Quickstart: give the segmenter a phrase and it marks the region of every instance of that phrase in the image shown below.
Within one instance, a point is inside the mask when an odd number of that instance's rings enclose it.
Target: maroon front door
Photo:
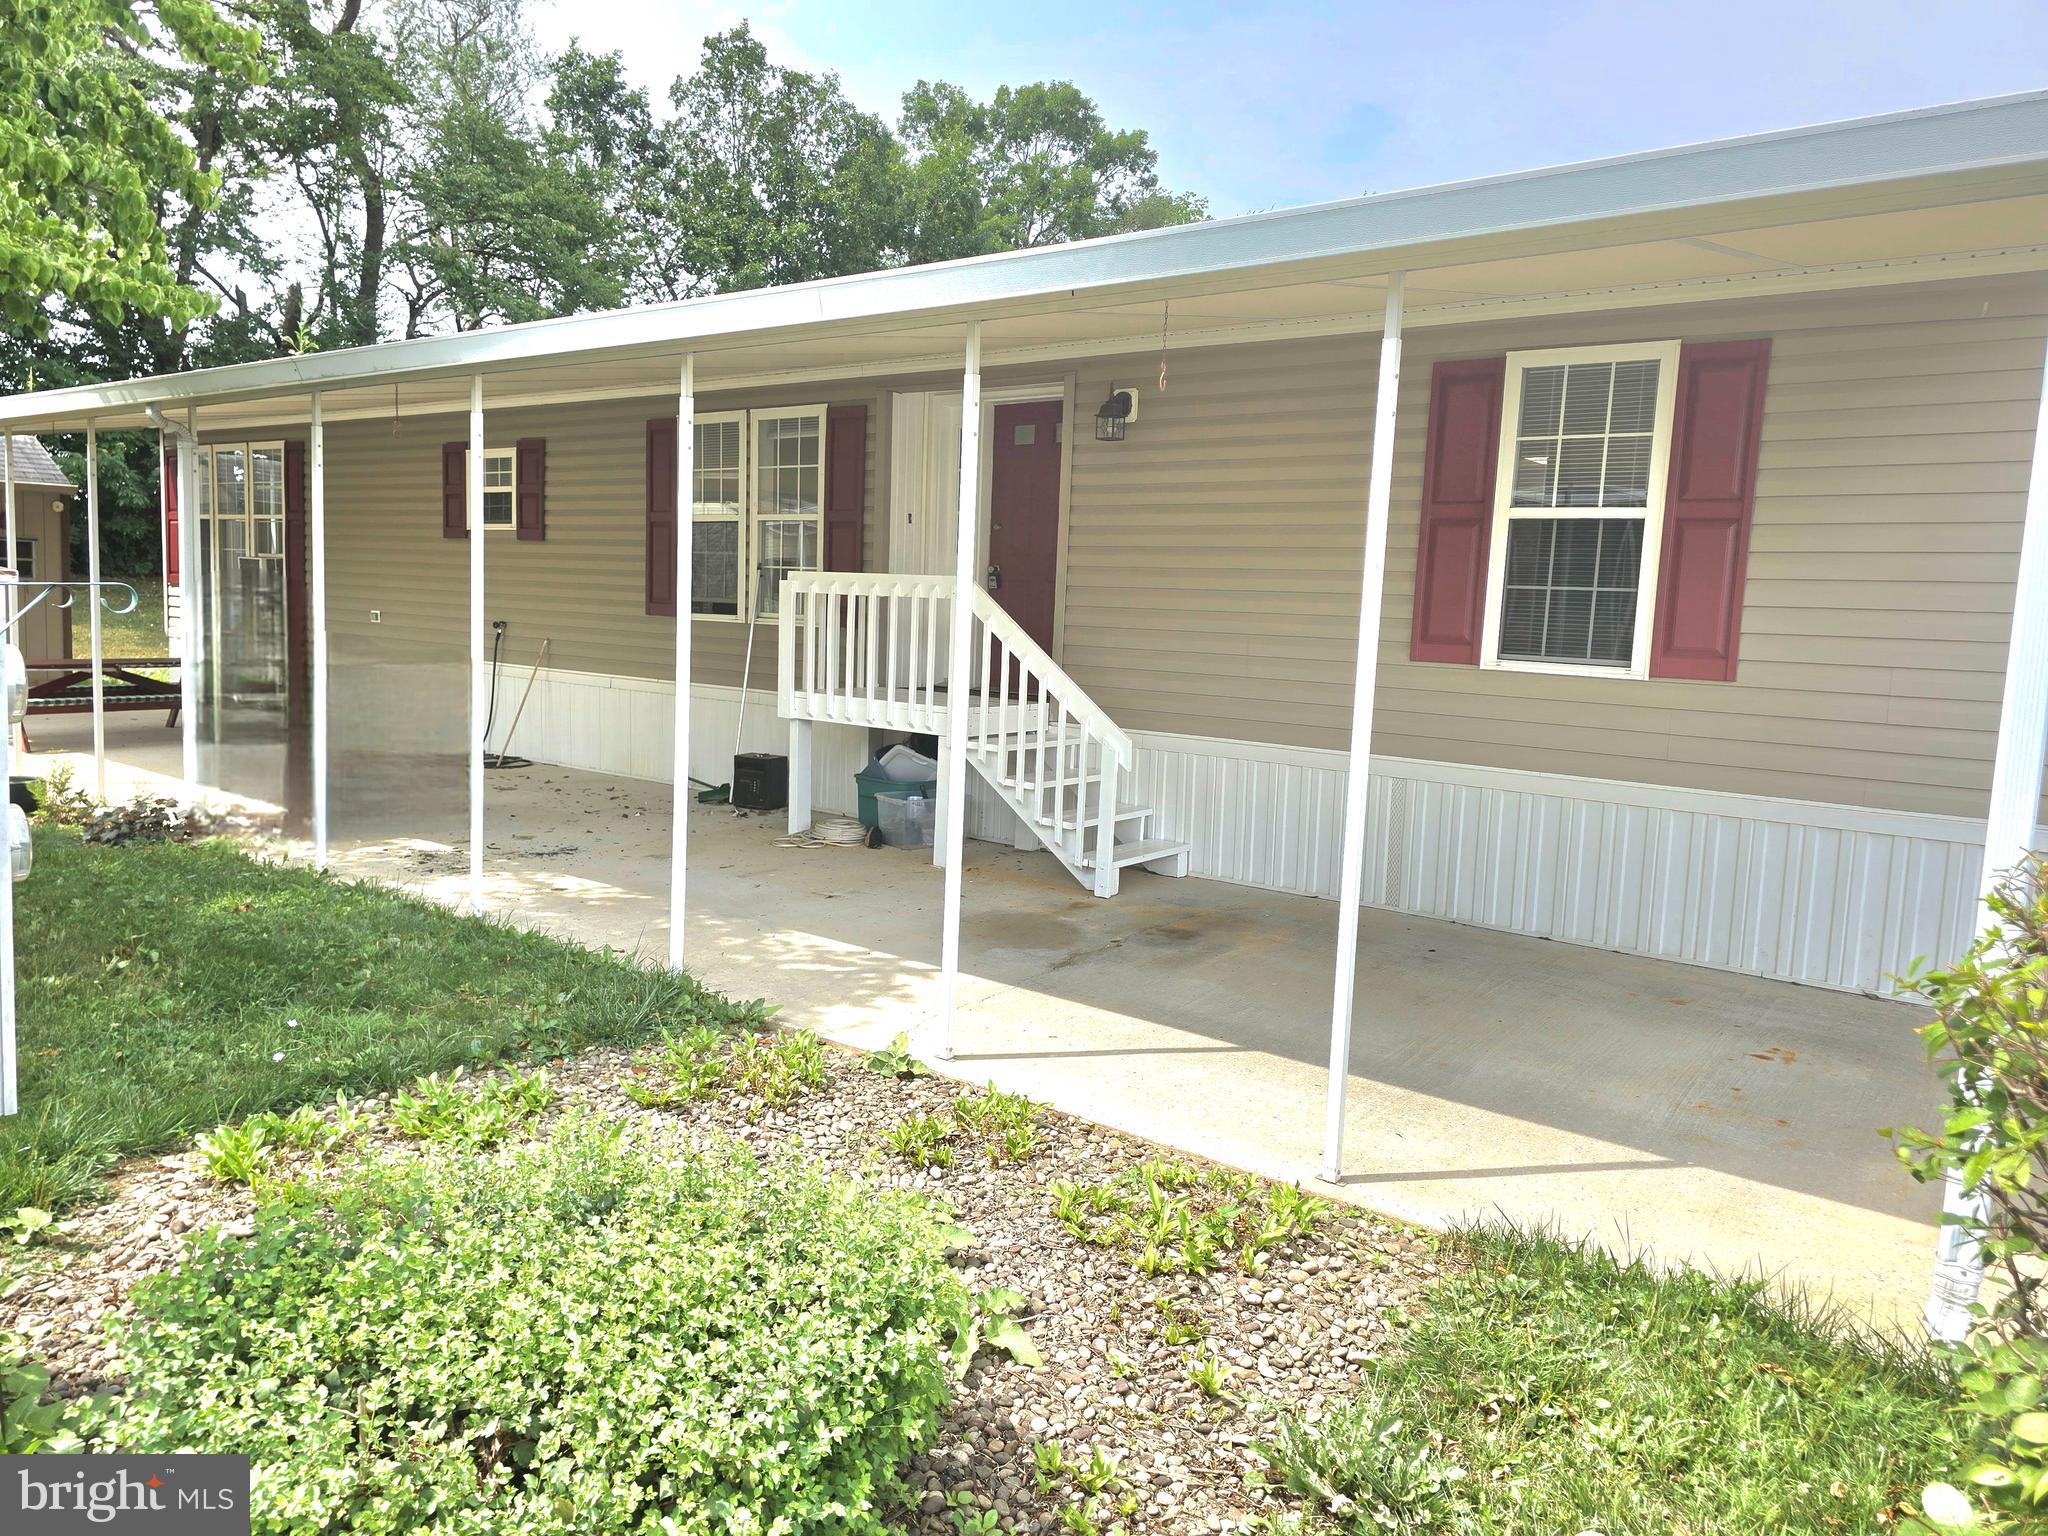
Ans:
[[[1048,653],[1053,647],[1059,517],[1062,404],[1058,401],[1035,401],[994,406],[988,559],[983,575],[997,602]]]

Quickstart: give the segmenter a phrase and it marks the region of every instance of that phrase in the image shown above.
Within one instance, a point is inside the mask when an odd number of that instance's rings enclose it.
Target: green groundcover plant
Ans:
[[[930,1439],[949,1389],[948,1346],[974,1316],[974,1303],[945,1259],[950,1232],[923,1203],[725,1148],[673,1164],[591,1123],[569,1122],[547,1143],[494,1152],[459,1147],[270,1192],[246,1239],[210,1233],[192,1241],[183,1267],[144,1286],[121,1343],[132,1386],[105,1432],[118,1448],[244,1450],[256,1465],[252,1504],[257,1532],[635,1533],[779,1535],[882,1532],[902,1461]]]

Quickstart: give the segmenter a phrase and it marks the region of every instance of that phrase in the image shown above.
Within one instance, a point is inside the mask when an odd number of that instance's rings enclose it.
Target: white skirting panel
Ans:
[[[1982,824],[1971,820],[1380,757],[1374,760],[1365,882],[1367,900],[1389,909],[1593,946],[1836,988],[1882,993],[1919,958],[1941,961],[1960,955],[1978,926],[1973,890],[1982,844]],[[1337,887],[1345,754],[1177,736],[1137,735],[1139,798],[1163,808],[1158,835],[1191,838],[1193,874],[1328,897]]]
[[[673,690],[667,681],[551,669],[540,672],[507,752],[540,762],[662,783],[670,781],[673,723]],[[736,739],[741,751],[788,752],[789,724],[779,716],[773,690],[750,690],[742,723],[739,688],[699,684],[692,689],[690,776],[710,785],[729,781]],[[850,816],[858,809],[854,776],[868,760],[868,731],[864,728],[820,723],[813,734],[813,805],[821,812]],[[1010,809],[994,796],[969,792],[968,834],[1009,844],[1018,828]],[[518,694],[501,697],[501,710],[516,708]]]
[[[1882,993],[1921,956],[1940,962],[1960,955],[1978,925],[1973,891],[1984,832],[1981,821],[1392,758],[1374,760],[1364,892],[1384,908],[1597,947],[1850,990]],[[1150,835],[1190,839],[1192,875],[1325,898],[1337,891],[1345,754],[1180,735],[1134,733],[1136,782],[1125,797],[1160,808]],[[509,750],[541,761],[659,782],[668,780],[672,690],[662,681],[550,670],[541,674]],[[713,784],[728,780],[741,691],[701,684],[693,691],[692,776]],[[819,724],[814,735],[814,804],[838,815],[855,811],[853,776],[868,757],[865,729]],[[787,751],[788,731],[770,691],[748,697],[743,750]],[[1000,800],[970,793],[968,833],[1008,844],[1019,828]]]

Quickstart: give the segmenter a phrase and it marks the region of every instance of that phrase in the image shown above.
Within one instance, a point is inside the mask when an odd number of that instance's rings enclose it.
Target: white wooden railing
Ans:
[[[948,687],[947,667],[954,582],[950,577],[804,571],[785,576],[780,588],[778,671],[780,713],[785,717],[944,735],[948,707],[958,696],[968,704],[968,760],[1072,871],[1094,866],[1098,885],[1114,879],[1109,856],[1115,833],[1118,779],[1135,765],[1131,739],[983,588],[972,589],[971,687],[957,691]]]

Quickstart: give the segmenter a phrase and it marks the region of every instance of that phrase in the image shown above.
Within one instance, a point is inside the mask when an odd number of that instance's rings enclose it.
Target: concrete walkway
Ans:
[[[1723,1270],[1764,1269],[1884,1327],[1911,1326],[1929,1274],[1937,1199],[1899,1171],[1876,1127],[1934,1118],[1941,1096],[1911,1031],[1918,1014],[1893,1003],[1367,910],[1362,928],[1343,1197],[1437,1226],[1496,1213]],[[1277,1177],[1309,1183],[1319,1168],[1335,906],[1310,899],[1133,872],[1109,902],[1089,897],[1048,857],[972,843],[965,879],[962,1003],[950,1072],[1017,1090],[1101,1122]],[[781,1018],[862,1048],[926,1027],[936,1004],[940,879],[926,857],[887,850],[781,848],[780,819],[693,808],[688,963],[709,986],[781,1004]],[[666,954],[667,787],[536,766],[489,775],[487,868],[490,906],[549,932],[654,958]],[[458,902],[466,892],[462,766],[356,760],[337,764],[336,867]],[[110,720],[110,755],[128,769],[176,771],[161,730]]]

